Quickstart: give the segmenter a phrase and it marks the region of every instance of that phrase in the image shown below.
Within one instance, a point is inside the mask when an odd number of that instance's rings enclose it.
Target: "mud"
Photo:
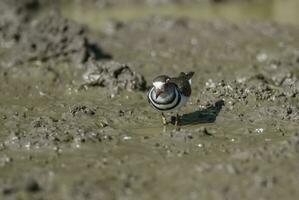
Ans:
[[[266,21],[241,21],[237,23],[219,19],[194,19],[172,15],[167,17],[162,15],[139,17],[129,20],[115,19],[107,21],[99,29],[97,23],[80,24],[64,12],[58,1],[2,1],[0,8],[0,148],[0,199],[7,199],[294,199],[298,198],[298,169],[299,138],[298,134],[299,106],[299,28],[295,25]],[[190,101],[182,111],[182,125],[178,131],[171,123],[165,127],[161,126],[160,116],[147,104],[146,93],[153,78],[158,74],[176,75],[181,71],[195,71]],[[103,1],[90,1],[93,15],[106,11],[107,6],[99,6]],[[146,6],[150,2],[180,4],[185,1],[145,1]],[[116,7],[120,3],[116,1],[107,7]],[[125,1],[129,5],[135,1]],[[173,118],[169,113],[168,120]],[[190,5],[195,2],[186,1]]]
[[[113,61],[101,63],[92,61],[86,64],[87,71],[83,74],[83,78],[85,82],[81,87],[93,87],[97,86],[102,87],[108,87],[109,91],[111,91],[112,95],[119,94],[120,91],[125,89],[129,91],[145,91],[147,86],[146,87],[146,82],[143,76],[132,71],[128,65],[118,63]]]
[[[54,8],[57,3],[53,3],[44,1],[30,0],[26,1],[17,1],[13,2],[7,1],[3,1],[1,6],[2,10],[1,15],[1,34],[0,42],[2,47],[6,47],[10,51],[8,60],[10,61],[12,65],[25,63],[31,61],[49,62],[62,61],[75,63],[77,64],[85,62],[90,58],[96,59],[111,58],[111,56],[102,51],[98,44],[92,42],[85,33],[85,28],[61,16],[59,12],[60,11]],[[46,10],[46,6],[48,6],[53,9]]]

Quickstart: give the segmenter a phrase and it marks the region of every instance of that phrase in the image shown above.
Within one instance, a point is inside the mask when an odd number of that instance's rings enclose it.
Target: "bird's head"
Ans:
[[[155,89],[156,98],[157,98],[167,90],[167,86],[169,82],[170,79],[171,78],[165,75],[163,75],[156,77],[153,81],[154,91]]]

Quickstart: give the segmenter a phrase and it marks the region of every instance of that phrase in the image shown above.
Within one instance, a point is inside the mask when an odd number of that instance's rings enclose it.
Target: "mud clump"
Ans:
[[[112,94],[118,94],[121,90],[136,91],[146,91],[146,82],[143,76],[133,71],[130,66],[113,61],[107,62],[99,62],[91,61],[86,64],[87,70],[83,75],[83,79],[87,82],[82,86],[89,86],[96,87],[94,86],[104,87],[108,88]]]
[[[6,0],[0,1],[0,41],[1,47],[10,47],[14,44],[19,42],[21,38],[23,30],[33,18],[36,14],[36,13],[41,7],[41,1],[35,0],[30,0],[18,1],[14,0],[12,1]]]
[[[20,34],[19,34],[21,26],[21,23],[18,23],[18,17],[15,13],[16,11],[8,7],[8,5],[3,1],[1,2],[0,3],[0,47],[3,48],[7,47],[5,48],[11,47],[14,43],[19,41],[20,37]],[[16,15],[9,15],[8,11],[6,10],[10,10],[12,14],[13,13]]]
[[[88,106],[82,105],[75,105],[70,111],[73,116],[75,116],[79,114],[80,113],[82,113],[90,116],[95,115],[96,111],[95,109],[87,107]]]
[[[26,53],[21,55],[21,60],[26,60],[33,61],[38,60],[43,61],[47,61],[51,59],[55,59],[76,62],[74,63],[79,63],[84,62],[89,55],[88,48],[88,41],[84,34],[84,29],[81,27],[69,21],[58,16],[51,15],[41,19],[28,30],[28,34],[24,34],[21,43],[20,42],[21,50]]]
[[[264,79],[270,79],[266,76],[262,79],[257,79],[253,82],[252,78],[248,78],[248,80],[241,82],[237,80],[231,81],[217,81],[215,82],[211,80],[207,81],[205,89],[199,94],[198,99],[201,105],[205,105],[208,107],[215,98],[219,99],[223,99],[226,103],[226,109],[231,111],[237,109],[237,111],[240,107],[249,109],[245,113],[241,112],[239,113],[239,117],[248,120],[252,122],[257,120],[254,116],[258,110],[258,112],[263,118],[270,117],[274,118],[278,120],[284,120],[295,121],[299,119],[298,112],[298,106],[293,103],[297,95],[297,91],[296,83],[290,87],[288,86],[281,86],[279,87],[264,81]],[[248,108],[254,106],[254,111],[252,111]],[[295,82],[299,82],[296,79]],[[266,106],[264,105],[269,104]]]
[[[2,47],[5,47],[11,50],[11,59],[13,64],[23,63],[29,61],[55,62],[62,61],[78,64],[85,62],[91,57],[96,59],[107,58],[112,58],[109,54],[104,53],[101,49],[98,44],[91,42],[84,28],[76,23],[66,19],[59,14],[59,12],[53,9],[47,12],[41,14],[37,12],[42,9],[42,5],[40,1],[29,0],[15,5],[6,1],[2,2],[3,10],[0,15],[0,42]],[[8,12],[4,10],[11,10],[14,12]]]

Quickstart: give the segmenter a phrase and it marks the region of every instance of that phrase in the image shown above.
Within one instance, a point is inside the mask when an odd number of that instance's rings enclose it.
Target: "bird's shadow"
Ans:
[[[182,126],[187,125],[194,125],[204,123],[214,123],[219,113],[224,105],[224,101],[222,100],[218,100],[220,101],[215,102],[215,104],[210,106],[203,110],[198,110],[191,113],[188,113],[181,116],[181,122],[180,122]]]
[[[88,54],[86,55],[91,56],[96,60],[110,60],[114,57],[112,55],[106,52],[96,44],[94,43],[88,43],[86,46],[88,50]],[[87,56],[86,59],[88,58]]]

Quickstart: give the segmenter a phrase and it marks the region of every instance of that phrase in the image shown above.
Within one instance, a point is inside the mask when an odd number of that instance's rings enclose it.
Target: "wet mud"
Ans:
[[[58,2],[28,0],[21,1],[6,1],[0,3],[0,199],[254,199],[296,199],[299,195],[298,189],[299,133],[299,28],[294,25],[263,21],[254,21],[235,23],[223,20],[197,20],[186,17],[162,16],[150,16],[128,20],[115,19],[107,21],[100,29],[76,22],[71,16],[64,15]],[[178,131],[172,123],[163,128],[159,114],[149,106],[146,95],[153,78],[159,74],[177,75],[182,71],[195,71],[192,83],[192,95],[186,107],[181,111],[182,125]],[[90,1],[98,9],[107,9],[97,4],[105,1]],[[168,1],[172,4],[179,4],[185,1]],[[173,120],[171,112],[166,118]],[[118,1],[110,6],[116,6]]]

